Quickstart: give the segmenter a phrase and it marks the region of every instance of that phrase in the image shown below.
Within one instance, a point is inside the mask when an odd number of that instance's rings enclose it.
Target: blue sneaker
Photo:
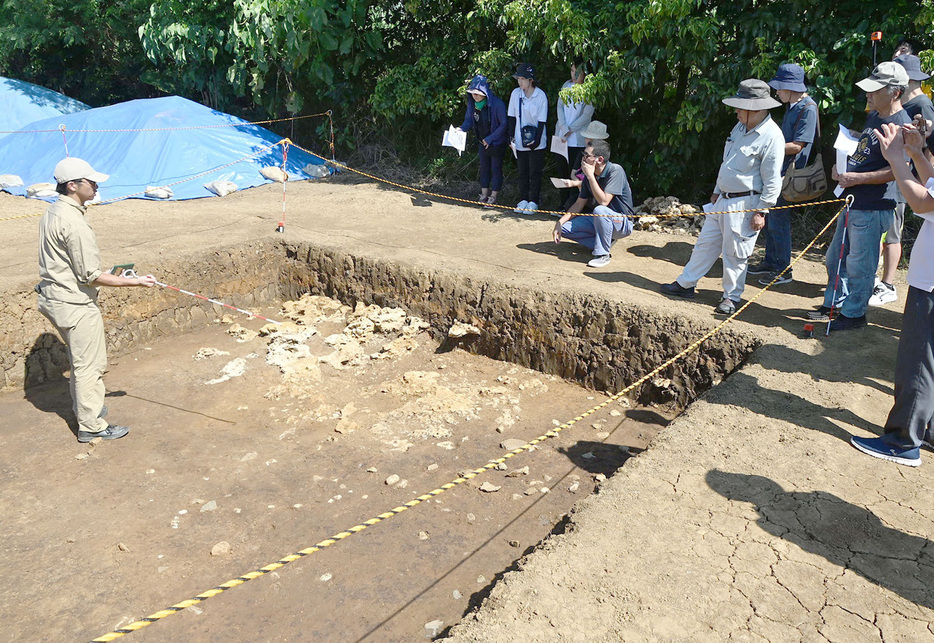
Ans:
[[[881,438],[863,438],[855,436],[851,438],[851,444],[860,451],[874,457],[913,467],[920,466],[921,462],[919,447],[909,448],[901,448],[887,443]]]

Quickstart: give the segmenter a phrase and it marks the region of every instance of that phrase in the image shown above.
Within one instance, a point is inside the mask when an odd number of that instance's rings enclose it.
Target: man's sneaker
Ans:
[[[477,199],[477,203],[483,204],[487,203],[489,197],[488,195],[480,194]]]
[[[832,320],[830,328],[831,332],[836,331],[854,330],[865,327],[867,324],[866,316],[864,315],[853,318],[840,314]]]
[[[538,203],[530,201],[526,203],[525,212],[527,214],[532,214],[539,209]]]
[[[779,271],[774,271],[769,273],[764,277],[759,279],[758,283],[762,285],[780,285],[790,283],[793,281],[793,276],[790,270],[780,275],[779,277]]]
[[[829,321],[830,317],[831,308],[821,305],[816,310],[812,311],[807,311],[805,315],[809,320],[814,321]]]
[[[913,467],[920,466],[921,462],[919,447],[909,448],[902,448],[888,444],[881,438],[863,438],[855,436],[851,438],[851,444],[860,451],[874,457]]]
[[[874,287],[872,294],[868,302],[870,306],[878,307],[898,300],[896,288],[881,281]]]
[[[715,314],[732,315],[736,310],[736,302],[728,298],[723,298],[719,304],[715,309]]]
[[[593,268],[600,268],[604,267],[609,264],[611,256],[608,254],[604,255],[600,255],[595,257],[588,262],[587,266]]]
[[[516,208],[513,212],[521,214],[525,212],[529,205],[529,201],[523,200],[518,203]]]
[[[761,261],[748,267],[747,273],[752,275],[765,274],[770,273],[775,271],[774,267],[768,264],[763,261]]]
[[[684,288],[676,281],[669,284],[662,284],[659,290],[665,294],[681,297],[687,299],[693,299],[695,295],[695,290],[693,287],[689,288]]]
[[[130,427],[113,425],[110,425],[102,431],[98,432],[77,431],[77,440],[82,443],[86,443],[96,438],[100,438],[103,440],[113,440],[121,438],[128,434]]]

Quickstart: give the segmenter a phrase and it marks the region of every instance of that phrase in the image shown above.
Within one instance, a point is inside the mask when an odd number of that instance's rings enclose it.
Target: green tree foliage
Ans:
[[[516,61],[535,63],[553,112],[558,90],[568,74],[568,62],[579,55],[591,62],[591,76],[569,94],[595,104],[598,118],[609,125],[615,158],[626,165],[639,195],[669,192],[697,199],[710,190],[726,134],[736,120],[721,102],[746,77],[770,78],[779,63],[791,60],[804,66],[822,109],[824,132],[830,132],[838,122],[860,126],[865,102],[853,83],[871,70],[870,31],[884,32],[878,60],[888,59],[902,35],[924,41],[934,24],[934,0],[837,0],[455,0],[106,0],[0,0],[0,74],[36,82],[96,105],[163,92],[176,93],[240,115],[287,115],[335,109],[338,126],[349,127],[348,144],[376,131],[384,143],[409,151],[409,160],[441,159],[437,136],[446,124],[461,120],[466,82],[476,73],[484,73],[503,98],[515,87],[511,74]]]
[[[300,2],[282,0],[209,0],[195,4],[185,0],[165,0],[151,6],[148,18],[139,28],[140,41],[154,68],[145,74],[144,80],[167,92],[190,95],[196,92],[204,103],[226,109],[245,97],[269,114],[300,113],[307,105],[328,108],[362,100],[367,77],[375,75],[370,62],[379,59],[382,42],[381,30],[373,28],[369,13],[372,3],[364,0],[307,0]]]
[[[136,25],[148,10],[149,0],[98,1],[92,0],[0,0],[0,75],[36,83],[61,92],[95,106],[133,98],[150,96],[153,90],[138,79],[147,64],[134,29],[127,29],[127,25]]]
[[[886,37],[879,51],[879,60],[889,59],[897,41],[904,36],[924,36],[934,22],[931,0],[894,0],[883,3],[848,0],[832,3],[815,0],[639,0],[612,3],[601,0],[479,0],[479,12],[505,33],[505,43],[497,50],[484,51],[485,57],[532,61],[538,65],[552,105],[570,59],[578,55],[592,62],[594,73],[572,95],[595,104],[598,118],[608,123],[616,158],[625,163],[640,193],[656,194],[667,191],[700,195],[708,190],[717,170],[724,137],[735,122],[734,114],[719,101],[734,92],[741,79],[752,77],[769,79],[781,62],[794,61],[806,68],[813,94],[821,103],[825,131],[830,131],[837,121],[860,126],[865,100],[853,83],[872,69],[869,33],[881,29]]]

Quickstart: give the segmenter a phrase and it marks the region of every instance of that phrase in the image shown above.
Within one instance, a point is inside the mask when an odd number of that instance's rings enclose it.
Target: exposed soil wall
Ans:
[[[292,299],[305,292],[333,297],[352,305],[357,302],[400,307],[427,320],[441,337],[456,320],[479,327],[481,336],[463,344],[470,351],[576,381],[590,388],[615,392],[657,366],[700,336],[707,329],[684,319],[590,296],[534,291],[474,280],[440,270],[430,272],[340,253],[326,251],[309,244],[287,245],[287,261],[283,282],[283,295]],[[726,330],[644,386],[638,396],[640,402],[672,402],[681,408],[739,366],[758,344],[753,336]]]
[[[456,320],[479,327],[481,336],[462,342],[472,352],[566,378],[598,390],[617,391],[680,350],[705,331],[703,325],[672,316],[591,296],[527,290],[476,280],[440,270],[432,272],[323,249],[312,245],[265,241],[213,252],[186,262],[159,266],[159,280],[248,309],[307,292],[333,297],[352,305],[360,303],[402,307],[428,320],[439,339]],[[101,299],[110,354],[116,356],[140,343],[201,328],[223,313],[223,308],[170,290],[145,291],[134,289],[104,289]],[[37,310],[35,295],[25,289],[8,295],[0,316],[0,369],[3,387],[28,386],[59,376],[67,367],[67,357],[58,337]],[[726,330],[635,393],[641,403],[672,403],[681,408],[735,369],[758,344],[753,336]]]
[[[232,248],[193,256],[190,261],[163,264],[158,267],[158,280],[247,309],[272,302],[279,296],[279,279],[283,253],[280,244],[273,242],[256,242]],[[118,356],[142,342],[159,337],[176,335],[204,326],[222,314],[223,308],[171,290],[156,287],[153,291],[136,288],[104,288],[99,301],[104,316],[109,356]],[[38,312],[35,292],[25,283],[19,291],[5,294],[0,312],[0,386],[7,388],[35,385],[60,376],[68,367],[68,358],[60,338],[50,323]]]

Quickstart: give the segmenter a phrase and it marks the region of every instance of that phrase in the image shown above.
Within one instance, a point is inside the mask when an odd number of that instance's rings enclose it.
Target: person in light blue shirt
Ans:
[[[714,211],[706,215],[705,223],[698,237],[690,259],[679,277],[673,282],[659,287],[664,294],[693,299],[695,286],[721,256],[723,265],[723,295],[714,312],[728,315],[735,312],[744,289],[748,258],[752,253],[759,231],[764,227],[766,211],[778,201],[781,187],[781,167],[784,156],[784,138],[778,125],[770,118],[768,110],[781,105],[770,96],[769,86],[758,78],[741,81],[737,94],[722,101],[725,105],[735,108],[738,122],[727,139],[715,189],[710,200]]]

